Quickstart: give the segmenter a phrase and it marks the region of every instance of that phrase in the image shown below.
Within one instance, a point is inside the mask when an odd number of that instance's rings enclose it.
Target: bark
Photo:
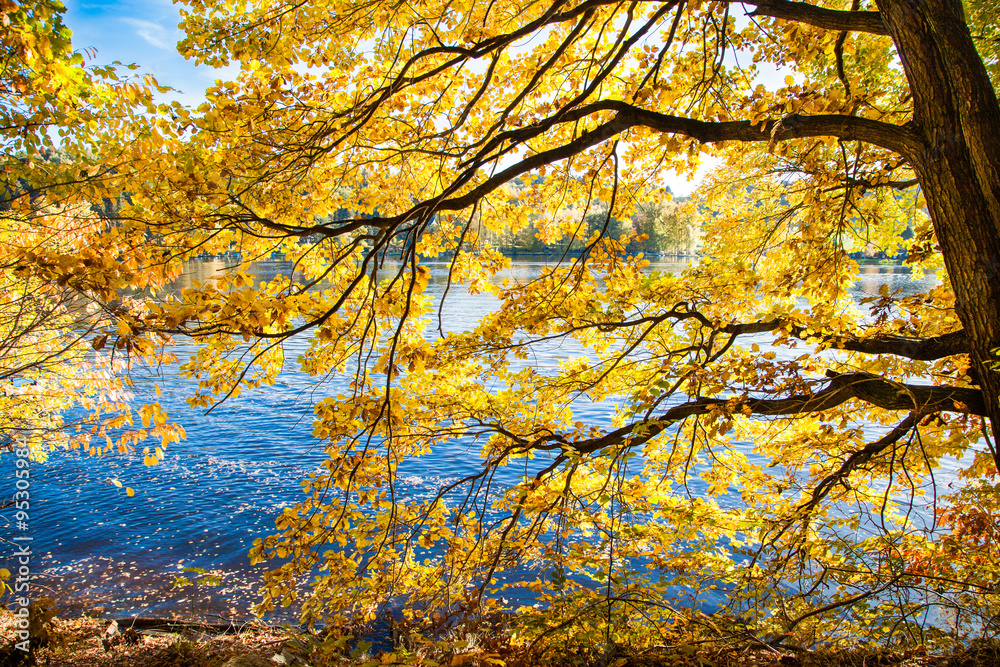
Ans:
[[[972,363],[978,375],[995,441],[1000,438],[1000,371],[993,368],[1000,343],[1000,161],[1000,105],[964,20],[959,0],[878,0],[878,5],[898,51],[914,99],[913,133],[919,137],[920,149],[909,156],[921,184],[956,297],[956,310],[968,337]]]
[[[832,10],[801,2],[793,2],[789,0],[759,0],[745,3],[757,7],[750,16],[768,16],[781,19],[792,20],[828,30],[841,31],[858,31],[879,34],[889,34],[879,12],[875,11],[852,11]]]

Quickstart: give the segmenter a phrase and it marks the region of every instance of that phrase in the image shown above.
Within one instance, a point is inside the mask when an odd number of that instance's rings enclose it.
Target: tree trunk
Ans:
[[[924,193],[956,297],[956,310],[971,343],[971,360],[983,391],[995,445],[1000,439],[1000,371],[991,367],[1000,359],[993,351],[1000,347],[1000,105],[965,22],[960,0],[877,0],[899,53],[914,101],[913,131],[922,139],[922,147],[910,157]],[[994,449],[994,458],[1000,469],[1000,457]]]

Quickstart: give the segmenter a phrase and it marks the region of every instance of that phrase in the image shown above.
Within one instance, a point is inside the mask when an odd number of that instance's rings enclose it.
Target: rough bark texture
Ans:
[[[995,442],[1000,436],[1000,373],[991,366],[997,359],[993,351],[1000,347],[1000,141],[1000,108],[986,71],[976,51],[958,0],[877,0],[901,59],[914,99],[913,132],[920,138],[921,148],[909,157],[920,180],[955,293],[957,313],[969,338],[972,361],[980,379]]]
[[[871,11],[844,11],[827,9],[803,2],[795,2],[788,0],[758,0],[746,3],[757,7],[751,16],[761,15],[797,21],[829,30],[844,31],[859,31],[877,34],[889,34],[879,12]]]

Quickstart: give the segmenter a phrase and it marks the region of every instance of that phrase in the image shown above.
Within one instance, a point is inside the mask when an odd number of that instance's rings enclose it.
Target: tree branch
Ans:
[[[909,433],[919,422],[924,415],[920,412],[915,411],[910,414],[888,433],[877,441],[868,444],[860,450],[852,453],[836,471],[827,476],[814,488],[810,499],[799,508],[805,517],[809,515],[829,493],[836,484],[846,479],[853,470],[866,463],[873,457],[898,442]]]
[[[679,303],[665,313],[622,322],[594,323],[574,327],[573,331],[594,328],[603,331],[611,331],[615,329],[645,325],[651,322],[660,323],[669,319],[676,320],[695,319],[703,326],[714,331],[734,336],[768,333],[781,330],[798,339],[809,342],[819,342],[831,348],[870,354],[889,354],[922,361],[931,361],[954,355],[970,353],[969,338],[963,329],[931,338],[915,338],[893,335],[862,338],[812,332],[806,328],[782,319],[745,323],[716,324],[700,312],[690,309],[686,303]],[[541,340],[556,338],[552,336]]]
[[[958,354],[970,353],[970,346],[967,334],[964,329],[932,338],[918,339],[896,336],[889,336],[864,339],[847,339],[831,336],[823,339],[827,342],[832,342],[831,347],[870,354],[890,354],[922,361],[930,361]]]
[[[890,35],[879,11],[854,11],[832,10],[801,2],[795,2],[788,0],[750,0],[744,3],[757,7],[749,16],[764,16],[803,23],[823,29],[834,31],[852,31],[886,35]]]
[[[561,435],[548,435],[528,445],[536,449],[570,448],[582,453],[593,453],[607,447],[626,444],[630,446],[641,445],[679,421],[692,416],[707,414],[724,408],[735,413],[748,408],[752,414],[767,416],[784,416],[829,410],[855,398],[886,410],[914,410],[924,414],[944,411],[983,416],[988,415],[982,392],[978,389],[905,384],[890,381],[868,373],[836,374],[829,371],[830,380],[826,387],[816,393],[779,399],[761,399],[748,397],[728,399],[698,399],[671,408],[659,417],[627,425],[599,437],[573,442],[566,441]]]
[[[619,111],[619,117],[624,116],[630,121],[630,126],[644,126],[658,131],[684,135],[705,143],[715,143],[727,141],[756,142],[766,141],[771,142],[799,138],[831,136],[846,140],[858,140],[892,150],[908,157],[916,154],[921,145],[918,137],[907,127],[854,116],[834,114],[809,115],[793,114],[777,120],[770,120],[754,123],[747,121],[731,121],[721,122],[703,121],[657,113],[620,101],[607,100],[592,105]]]
[[[559,114],[524,128],[518,128],[500,134],[490,142],[490,146],[508,145],[496,154],[482,155],[469,165],[439,197],[421,202],[396,216],[357,219],[305,228],[302,233],[318,232],[330,236],[342,235],[345,229],[364,225],[391,228],[408,220],[427,219],[435,212],[465,209],[513,179],[539,168],[571,157],[611,139],[630,129],[643,127],[660,132],[683,135],[703,143],[717,143],[729,141],[752,142],[770,142],[809,137],[831,136],[846,140],[858,140],[894,151],[906,157],[917,153],[921,147],[920,139],[907,127],[848,115],[807,115],[793,114],[779,119],[752,123],[748,121],[704,121],[654,112],[620,100],[600,100]],[[517,146],[545,133],[557,124],[576,123],[589,116],[609,111],[616,112],[614,116],[563,145],[531,155],[504,169],[463,194],[454,194],[482,168]]]
[[[801,340],[812,342],[821,342],[831,348],[870,354],[889,354],[922,361],[931,361],[954,355],[969,353],[970,349],[968,337],[964,330],[957,331],[930,338],[914,338],[892,335],[867,338],[857,338],[811,332],[804,327],[791,324],[779,319],[765,322],[727,325],[717,328],[719,332],[735,335],[762,333],[784,329],[792,336]],[[707,319],[697,314],[708,327],[712,325]]]

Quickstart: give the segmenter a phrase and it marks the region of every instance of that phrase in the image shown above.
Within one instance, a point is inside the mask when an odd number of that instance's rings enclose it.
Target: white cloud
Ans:
[[[131,18],[123,18],[122,21],[136,29],[136,34],[152,46],[163,49],[171,49],[175,46],[171,41],[169,31],[159,24],[149,21]]]

